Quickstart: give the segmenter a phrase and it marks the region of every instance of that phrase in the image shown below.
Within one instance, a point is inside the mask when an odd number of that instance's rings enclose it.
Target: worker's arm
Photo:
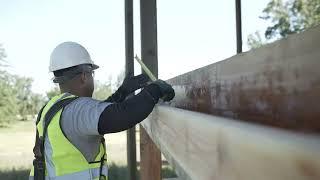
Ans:
[[[163,81],[159,80],[145,87],[140,93],[129,98],[120,103],[114,103],[106,107],[104,111],[100,115],[98,126],[98,131],[100,134],[113,133],[122,131],[130,128],[142,121],[151,113],[155,105],[158,101],[160,97],[166,97],[165,100],[170,101],[174,96],[174,92],[171,86]]]

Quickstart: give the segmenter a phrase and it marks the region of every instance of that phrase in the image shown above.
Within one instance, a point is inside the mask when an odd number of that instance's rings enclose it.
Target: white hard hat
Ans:
[[[84,64],[91,64],[93,68],[93,69],[97,69],[99,66],[95,65],[93,61],[92,61],[88,52],[84,47],[77,43],[73,42],[66,42],[59,44],[53,51],[50,58],[49,72],[50,71],[51,72],[79,65]]]

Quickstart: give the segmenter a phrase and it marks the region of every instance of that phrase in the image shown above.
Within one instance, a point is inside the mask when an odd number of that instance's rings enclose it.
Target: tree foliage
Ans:
[[[248,37],[248,42],[247,42],[249,47],[254,48],[258,48],[262,46],[264,43],[265,45],[265,43],[260,34],[257,30],[254,34],[250,34]]]
[[[53,97],[60,94],[60,90],[59,90],[58,86],[55,86],[55,87],[46,92],[47,100],[49,100]]]
[[[8,124],[17,120],[26,120],[33,119],[40,109],[45,103],[47,101],[56,95],[60,94],[60,89],[56,86],[47,92],[45,97],[39,94],[34,93],[31,89],[33,80],[31,78],[25,77],[20,76],[9,73],[6,69],[6,60],[5,62],[6,55],[5,50],[0,44],[0,67],[3,67],[0,70],[0,120],[0,126],[4,126]],[[100,100],[106,99],[110,96],[112,91],[111,84],[111,78],[109,78],[107,83],[103,83],[98,81],[95,82],[95,90],[93,96],[93,98]],[[122,82],[124,75],[122,72],[117,78],[116,86],[120,86]]]
[[[125,73],[123,69],[121,72],[120,70],[120,72],[117,76],[116,78],[115,87],[118,88],[120,87],[125,77]]]
[[[0,71],[0,114],[0,126],[3,126],[15,120],[23,120],[32,119],[37,112],[44,103],[44,97],[38,94],[34,93],[31,89],[33,80],[31,78],[23,77],[16,75],[11,74],[4,69]],[[0,54],[0,58],[1,62],[5,62],[4,58],[6,57],[4,49],[2,47]]]
[[[6,66],[6,61],[4,60],[6,57],[5,49],[2,47],[2,44],[0,44],[0,67]]]
[[[33,78],[21,77],[16,75],[12,75],[12,86],[14,90],[13,92],[19,103],[18,107],[18,111],[19,115],[21,115],[23,120],[27,119],[26,115],[33,115],[37,113],[43,104],[44,103],[44,99],[41,95],[34,93],[31,89],[33,80],[31,79]]]
[[[96,81],[95,84],[95,89],[93,94],[93,98],[99,100],[104,100],[108,98],[111,94],[112,92],[111,88],[111,84],[110,82],[106,83],[102,83],[98,81]]]
[[[108,98],[111,94],[111,84],[110,82],[106,83],[103,83],[99,81],[95,81],[95,89],[93,94],[93,98],[99,100],[104,100]],[[46,100],[50,100],[53,97],[60,94],[60,90],[58,86],[55,86],[55,87],[46,92]]]
[[[13,75],[7,72],[2,70],[0,73],[0,87],[1,85],[0,94],[1,97],[0,102],[0,125],[7,124],[15,120],[28,120],[32,119],[44,103],[44,97],[31,91],[32,79],[30,78],[22,77],[15,75]]]
[[[5,71],[0,71],[0,98],[1,96],[0,103],[0,126],[3,126],[4,124],[8,124],[9,122],[14,120],[18,111],[18,107],[17,106],[18,102],[16,98],[13,96],[14,90],[11,83],[10,82],[11,78],[9,74]]]
[[[264,33],[265,38],[270,41],[275,40],[286,37],[291,34],[299,33],[306,29],[311,28],[315,26],[320,24],[320,0],[271,0],[263,11],[263,15],[259,18],[261,18],[272,23],[267,28]],[[260,34],[255,33],[248,36],[248,46],[252,48],[258,47],[265,43],[261,38]],[[259,41],[261,43],[259,46]]]

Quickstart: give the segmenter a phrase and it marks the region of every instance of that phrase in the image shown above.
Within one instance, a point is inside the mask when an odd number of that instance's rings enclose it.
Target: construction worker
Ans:
[[[54,74],[53,82],[59,84],[61,94],[52,98],[41,110],[38,115],[36,128],[37,130],[35,147],[33,149],[35,157],[29,179],[40,180],[48,179],[61,180],[71,179],[76,180],[107,179],[106,152],[103,134],[119,132],[130,128],[142,121],[149,115],[160,98],[164,101],[169,101],[173,99],[175,95],[173,88],[161,79],[154,82],[148,82],[149,80],[145,75],[141,75],[130,78],[125,78],[124,82],[116,92],[104,101],[95,100],[91,98],[94,88],[93,72],[98,68],[91,59],[89,54],[83,46],[74,42],[64,42],[56,47],[51,54],[49,70]],[[128,96],[136,90],[143,88],[137,95]]]

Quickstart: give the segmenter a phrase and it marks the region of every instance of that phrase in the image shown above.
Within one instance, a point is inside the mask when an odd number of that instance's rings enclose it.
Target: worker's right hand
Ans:
[[[160,90],[161,95],[160,98],[164,101],[169,101],[173,99],[175,95],[175,92],[171,85],[162,80],[159,79],[155,81],[151,84],[154,84],[158,86]]]

